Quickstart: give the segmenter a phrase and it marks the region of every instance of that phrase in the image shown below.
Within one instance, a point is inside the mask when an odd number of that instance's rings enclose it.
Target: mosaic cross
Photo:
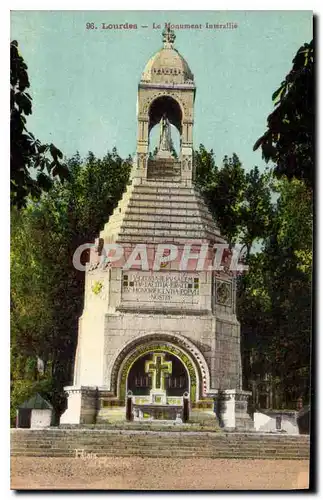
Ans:
[[[165,354],[159,354],[153,353],[153,362],[149,361],[146,361],[145,366],[145,373],[151,373],[153,377],[152,385],[152,389],[156,389],[165,390],[165,374],[172,374],[172,361],[164,361]]]

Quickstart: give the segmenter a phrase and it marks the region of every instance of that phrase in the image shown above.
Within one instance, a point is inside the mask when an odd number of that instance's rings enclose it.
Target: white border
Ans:
[[[87,2],[80,0],[76,3],[69,0],[43,1],[37,0],[29,1],[27,6],[25,1],[3,1],[0,8],[2,12],[1,20],[2,24],[0,32],[1,41],[0,50],[2,75],[9,75],[9,42],[10,10],[139,10],[162,10],[191,10],[313,10],[316,15],[320,16],[322,2],[317,0],[312,2],[273,0],[269,2],[229,0],[216,2],[201,0],[193,4],[188,4],[187,0],[165,0],[157,7],[147,0],[137,0],[135,9],[131,1],[120,0],[112,5],[105,0],[94,0]],[[1,318],[3,350],[6,354],[6,362],[2,361],[1,366],[2,399],[6,390],[9,398],[9,338],[6,334],[9,330],[9,267],[8,263],[9,257],[9,170],[8,166],[9,150],[9,116],[8,103],[9,87],[6,78],[0,78],[0,94],[1,118],[4,122],[1,131],[2,159],[0,209],[2,229],[1,259],[5,264],[2,268],[2,280],[1,299],[2,314]],[[318,233],[316,237],[316,262],[318,266],[319,278],[316,284],[316,290],[320,291],[322,280],[322,268],[319,261],[323,222],[320,216],[322,211],[321,200],[323,195],[322,176],[319,172],[321,167],[319,146],[321,142],[321,133],[318,129],[317,142],[317,179],[316,196],[317,200],[316,213],[316,226]],[[323,309],[321,301],[322,294],[318,293],[316,306],[318,313],[317,323],[315,331],[316,337],[316,349],[318,353],[312,352],[318,363],[316,386],[317,390],[319,381],[323,379],[323,363],[318,361],[323,359],[322,344],[320,340]],[[4,404],[1,414],[2,445],[1,449],[8,459],[9,454],[8,417],[9,412],[8,407]],[[317,393],[316,398],[317,432],[323,424],[323,412],[319,405],[320,401]],[[6,474],[1,475],[7,479],[1,481],[3,497],[8,495],[9,479],[9,464],[7,459]],[[322,61],[318,61],[317,70],[317,81],[322,83]],[[320,490],[322,470],[317,464],[318,486]],[[321,35],[318,30],[316,46],[320,47]],[[318,95],[318,110],[321,111],[321,101]],[[315,435],[315,440],[319,449],[319,436]],[[125,494],[118,494],[119,498]],[[167,494],[158,496],[163,498]]]

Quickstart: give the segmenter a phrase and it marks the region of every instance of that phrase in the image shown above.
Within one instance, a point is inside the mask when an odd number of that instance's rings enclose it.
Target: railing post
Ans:
[[[190,407],[189,400],[189,394],[188,392],[184,392],[183,397],[183,419],[182,417],[183,423],[184,423],[188,422],[189,418]]]
[[[129,421],[133,421],[133,403],[132,399],[133,395],[132,391],[129,390],[127,394],[126,405],[126,420]]]

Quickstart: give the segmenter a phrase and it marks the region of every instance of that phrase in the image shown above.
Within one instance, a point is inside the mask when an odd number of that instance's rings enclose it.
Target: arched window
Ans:
[[[182,126],[182,112],[179,104],[175,99],[169,96],[160,96],[151,103],[149,110],[149,150],[150,156],[154,156],[157,150],[159,144],[160,130],[159,124],[163,116],[166,115],[171,125],[171,133],[174,150],[174,157],[180,157]]]

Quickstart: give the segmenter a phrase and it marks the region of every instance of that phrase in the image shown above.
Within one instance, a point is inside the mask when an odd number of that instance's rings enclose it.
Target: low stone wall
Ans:
[[[256,431],[265,432],[271,432],[277,430],[277,425],[276,419],[278,418],[280,421],[280,428],[281,432],[285,432],[289,434],[299,434],[297,423],[297,411],[275,411],[265,410],[263,411],[256,411],[253,418],[254,422],[254,427]]]
[[[11,456],[60,457],[78,457],[131,456],[154,457],[176,457],[180,458],[191,457],[227,458],[290,459],[309,459],[309,436],[299,436],[271,434],[224,432],[203,432],[151,431],[92,429],[70,429],[53,428],[44,430],[16,429],[11,430]]]
[[[41,428],[48,427],[51,425],[52,415],[52,410],[50,409],[32,409],[31,414],[31,428]]]

